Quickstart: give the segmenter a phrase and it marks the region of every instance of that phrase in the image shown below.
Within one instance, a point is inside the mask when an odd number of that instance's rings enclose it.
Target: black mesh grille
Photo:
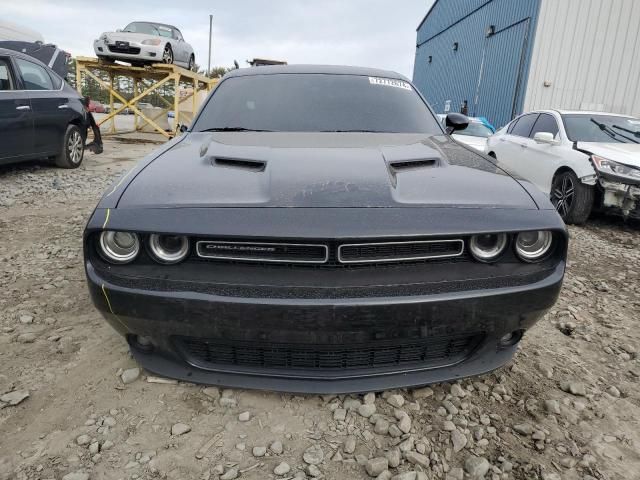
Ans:
[[[464,246],[463,240],[443,240],[441,241],[423,241],[388,243],[375,243],[344,245],[340,246],[339,253],[340,262],[351,263],[392,261],[415,260],[433,258],[455,257],[462,254]]]
[[[464,239],[415,240],[409,241],[373,241],[358,243],[351,243],[347,241],[327,240],[320,239],[313,241],[300,242],[277,239],[267,239],[254,241],[243,239],[227,239],[223,240],[202,238],[196,238],[193,259],[213,261],[266,263],[275,266],[310,267],[319,268],[334,267],[354,268],[405,263],[446,262],[468,261],[469,259],[464,247]]]
[[[398,340],[382,342],[373,342],[361,345],[311,345],[237,341],[223,341],[219,339],[203,339],[188,337],[174,337],[175,343],[185,356],[199,366],[231,366],[264,369],[291,369],[323,371],[369,369],[373,368],[407,366],[424,366],[455,363],[464,359],[482,338],[482,334],[438,337],[415,340]]]
[[[324,245],[284,243],[271,243],[219,241],[198,241],[197,246],[197,253],[200,257],[212,259],[275,262],[308,263],[323,263],[327,260],[328,248]]]
[[[137,47],[123,46],[112,45],[108,46],[109,50],[114,53],[135,54],[139,54],[141,50],[141,49]]]

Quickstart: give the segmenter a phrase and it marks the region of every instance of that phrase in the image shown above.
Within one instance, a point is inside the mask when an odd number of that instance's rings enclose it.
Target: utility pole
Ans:
[[[212,23],[213,15],[210,14],[209,17],[210,28],[209,29],[209,46],[208,61],[207,76],[209,76],[211,71],[211,59],[212,39]]]

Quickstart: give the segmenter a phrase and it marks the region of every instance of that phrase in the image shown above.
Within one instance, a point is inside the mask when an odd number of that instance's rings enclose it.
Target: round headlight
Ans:
[[[154,258],[161,263],[168,264],[172,264],[180,262],[188,255],[189,249],[189,241],[186,236],[174,235],[151,234],[149,238],[149,248]]]
[[[507,245],[507,235],[504,233],[496,233],[494,234],[482,234],[472,236],[469,244],[471,252],[475,259],[482,262],[491,262],[497,259],[504,251]]]
[[[100,235],[99,241],[101,254],[108,262],[120,264],[128,263],[134,260],[140,251],[140,242],[137,234],[129,232],[115,231],[103,231]]]
[[[528,232],[522,232],[517,235],[516,242],[516,252],[521,259],[528,262],[533,262],[538,261],[544,258],[551,248],[553,237],[551,231],[530,231]]]

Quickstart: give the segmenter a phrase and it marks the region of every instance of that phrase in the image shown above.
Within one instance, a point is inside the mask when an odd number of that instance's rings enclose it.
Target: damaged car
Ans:
[[[489,372],[510,361],[525,332],[555,304],[563,281],[567,251],[567,228],[549,200],[531,183],[513,178],[489,158],[450,139],[421,94],[406,78],[394,72],[354,67],[308,66],[270,66],[234,70],[223,77],[186,131],[144,159],[109,188],[88,221],[84,234],[84,259],[91,300],[112,327],[125,337],[135,359],[148,371],[186,381],[223,386],[314,393],[359,392],[429,384]],[[446,126],[456,132],[467,127],[468,117],[452,112]]]
[[[581,224],[585,222],[593,210],[607,211],[636,219],[640,217],[640,119],[625,115],[597,112],[548,110],[528,113],[515,119],[488,139],[487,154],[497,159],[500,166],[530,181],[547,194],[566,223]]]

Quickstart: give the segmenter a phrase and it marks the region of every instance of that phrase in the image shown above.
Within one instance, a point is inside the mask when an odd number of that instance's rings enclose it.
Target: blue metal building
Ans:
[[[496,127],[502,126],[523,110],[530,63],[541,0],[436,0],[417,30],[417,43],[413,81],[437,112],[460,111],[463,102],[467,102],[469,116],[486,116]]]

